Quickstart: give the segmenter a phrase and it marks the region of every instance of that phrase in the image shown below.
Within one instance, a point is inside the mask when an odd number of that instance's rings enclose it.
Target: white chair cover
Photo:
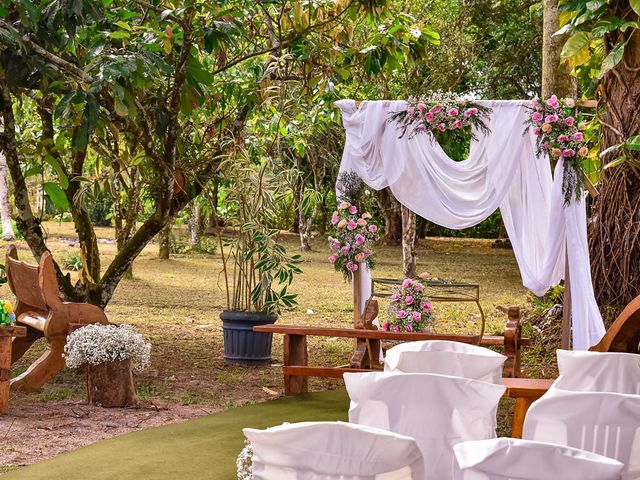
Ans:
[[[486,348],[459,342],[435,340],[433,341],[419,341],[402,343],[387,350],[384,367],[385,371],[401,373],[430,373],[474,379],[502,385],[502,367],[507,357]]]
[[[551,388],[572,391],[609,392],[631,394],[640,394],[640,355],[628,353],[574,351],[558,350],[557,355],[559,371],[559,376]]]
[[[243,432],[253,447],[253,480],[416,480],[422,478],[423,459],[415,440],[405,436],[374,428],[342,422],[304,422],[278,426],[263,430],[245,428]]]
[[[554,444],[509,438],[500,438],[487,440],[463,442],[454,446],[456,460],[454,480],[548,480],[552,479],[573,480],[619,480],[624,465],[616,460],[581,450]]]
[[[554,443],[585,450],[616,459],[625,464],[622,478],[626,480],[631,479],[640,479],[640,396],[614,393],[592,392],[569,392],[561,390],[555,390],[549,392],[530,407],[525,418],[523,433],[525,439]]]
[[[351,401],[349,416],[350,422],[381,428],[414,438],[421,449],[425,464],[425,479],[434,480],[451,479],[453,474],[453,445],[462,441],[494,438],[497,406],[505,390],[504,386],[464,378],[430,374],[376,372],[372,373],[344,373],[344,379]]]

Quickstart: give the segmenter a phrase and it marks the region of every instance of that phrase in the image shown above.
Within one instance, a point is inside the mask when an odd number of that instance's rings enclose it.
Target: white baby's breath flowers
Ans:
[[[236,461],[237,471],[237,480],[252,480],[253,476],[252,469],[252,464],[253,452],[251,444],[249,441],[245,440],[245,445],[243,449],[238,456]]]
[[[142,335],[135,332],[130,324],[118,326],[114,325],[90,324],[79,329],[69,335],[64,350],[66,365],[71,368],[78,368],[87,364],[94,365],[115,361],[130,360],[133,367],[137,370],[143,370],[149,366],[150,358],[151,344],[145,341]]]

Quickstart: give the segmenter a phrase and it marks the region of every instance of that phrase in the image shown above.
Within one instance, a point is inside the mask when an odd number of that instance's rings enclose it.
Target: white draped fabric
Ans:
[[[593,293],[586,230],[586,213],[584,201],[575,201],[563,208],[562,181],[563,164],[559,161],[553,177],[547,157],[536,157],[534,133],[523,134],[528,111],[524,101],[478,101],[493,110],[487,124],[491,133],[474,132],[477,138],[471,142],[469,158],[461,162],[451,160],[429,134],[421,134],[409,139],[407,134],[402,139],[395,123],[389,121],[390,113],[404,109],[405,101],[377,101],[363,102],[358,109],[353,100],[343,100],[335,103],[342,111],[346,140],[340,171],[355,171],[367,185],[377,190],[389,187],[398,201],[427,220],[452,229],[461,229],[476,225],[500,207],[519,267],[524,285],[538,295],[544,294],[548,288],[559,283],[564,277],[565,255],[567,251],[571,280],[573,349],[586,350],[601,339],[605,330]],[[370,292],[370,276],[367,268],[362,271],[362,306]]]

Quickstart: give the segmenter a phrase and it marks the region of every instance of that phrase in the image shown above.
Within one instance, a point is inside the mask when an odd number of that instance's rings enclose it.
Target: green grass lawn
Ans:
[[[138,394],[144,398],[158,398],[177,403],[202,405],[224,409],[274,398],[274,392],[282,392],[282,338],[274,336],[272,367],[262,368],[224,366],[220,312],[225,307],[220,272],[220,255],[174,256],[167,262],[157,259],[157,245],[149,245],[134,263],[134,278],[122,281],[105,311],[112,322],[132,324],[153,343],[151,368],[138,377]],[[487,317],[487,334],[502,334],[507,317],[495,307],[528,304],[528,293],[522,285],[515,259],[511,250],[491,249],[489,240],[429,239],[420,242],[418,249],[418,270],[440,278],[479,283],[481,287],[481,303]],[[323,237],[314,241],[314,251],[304,253],[303,274],[296,279],[292,290],[299,295],[297,309],[282,314],[278,322],[285,324],[349,327],[352,323],[352,305],[351,288],[327,261],[328,249]],[[439,332],[471,333],[479,331],[479,315],[474,304],[440,304],[436,305]],[[337,365],[347,363],[353,347],[352,339],[310,338],[309,349],[311,364]],[[42,400],[81,399],[85,396],[83,376],[67,369],[38,394]],[[80,251],[65,240],[75,236],[72,223],[45,222],[49,237],[48,243],[58,261]],[[554,354],[535,346],[525,353],[524,369],[527,376],[551,376],[555,375]],[[401,277],[401,248],[380,247],[377,251],[377,266],[374,276]],[[336,379],[311,379],[310,388],[314,391],[334,388],[342,383]],[[104,269],[115,255],[114,243],[100,243]],[[35,347],[17,366],[16,371],[22,371],[39,353]],[[283,235],[290,251],[297,250],[297,236]],[[98,228],[99,238],[113,238],[113,229]],[[24,242],[19,242],[21,258],[30,260],[31,256]],[[0,294],[3,298],[11,297],[8,287],[4,285]]]

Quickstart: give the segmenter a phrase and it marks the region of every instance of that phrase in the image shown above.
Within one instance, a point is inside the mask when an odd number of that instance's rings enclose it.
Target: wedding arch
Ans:
[[[565,162],[558,161],[552,174],[548,156],[536,150],[536,134],[526,126],[531,117],[530,102],[496,100],[475,102],[488,111],[485,129],[473,124],[469,157],[460,163],[450,159],[430,133],[419,135],[403,135],[390,119],[396,113],[407,109],[407,101],[364,101],[342,100],[335,103],[341,109],[346,138],[340,172],[354,171],[370,187],[377,190],[389,187],[400,203],[429,221],[451,229],[463,229],[477,224],[499,209],[512,244],[524,286],[539,296],[564,279],[566,264],[571,280],[569,287],[572,300],[571,321],[574,350],[585,350],[599,341],[606,331],[593,292],[587,238],[585,196],[580,194],[570,202],[566,201],[563,185]],[[361,306],[370,295],[370,274],[366,266],[361,271],[360,293]]]

